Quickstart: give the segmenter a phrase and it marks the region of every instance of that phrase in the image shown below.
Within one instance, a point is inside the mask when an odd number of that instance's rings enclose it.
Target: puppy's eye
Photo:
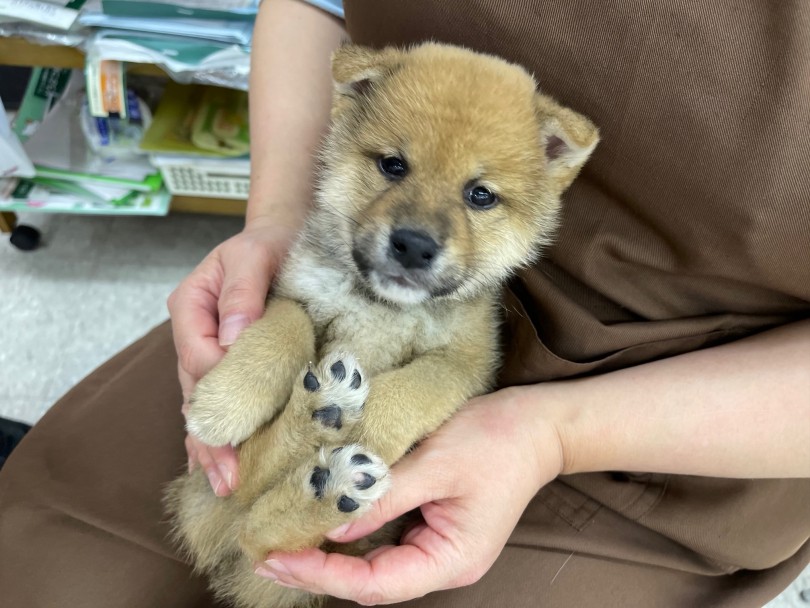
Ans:
[[[381,156],[378,160],[377,164],[379,169],[384,175],[390,179],[401,179],[405,177],[409,170],[407,162],[402,158],[395,156]]]
[[[498,198],[492,191],[485,187],[481,186],[467,187],[464,192],[464,198],[471,207],[475,209],[488,209],[494,207],[498,202]]]

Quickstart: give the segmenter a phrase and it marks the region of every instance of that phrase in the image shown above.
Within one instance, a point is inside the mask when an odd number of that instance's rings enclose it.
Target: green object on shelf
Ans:
[[[29,179],[19,179],[5,198],[0,194],[0,211],[28,211],[102,215],[164,215],[168,213],[171,196],[165,188],[154,192],[143,192],[105,186],[46,178],[36,177]],[[3,185],[0,181],[0,192]]]
[[[200,85],[183,85],[169,83],[150,126],[140,143],[140,149],[151,153],[188,154],[222,158],[245,156],[249,151],[247,96],[245,92]]]
[[[83,173],[43,167],[36,165],[36,177],[47,179],[55,179],[63,181],[96,183],[97,184],[130,189],[145,192],[154,192],[159,190],[163,184],[163,179],[159,171],[147,176],[142,180],[138,180],[106,176],[98,174]]]
[[[254,21],[258,4],[254,2],[245,2],[245,8],[237,10],[219,10],[215,8],[207,8],[182,6],[169,2],[146,2],[134,0],[102,0],[102,10],[106,15],[122,17],[171,18],[186,18],[238,21]]]
[[[55,104],[62,95],[71,77],[72,70],[68,69],[34,67],[21,103],[13,122],[13,130],[21,142],[25,142],[30,135],[34,132],[46,114]]]

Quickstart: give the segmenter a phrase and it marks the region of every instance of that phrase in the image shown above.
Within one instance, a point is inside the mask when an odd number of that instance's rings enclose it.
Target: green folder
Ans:
[[[251,3],[247,8],[234,10],[220,10],[203,8],[179,6],[170,2],[143,2],[135,0],[102,0],[102,11],[109,16],[125,17],[158,18],[186,18],[220,20],[241,21],[254,21],[256,14],[256,6]]]

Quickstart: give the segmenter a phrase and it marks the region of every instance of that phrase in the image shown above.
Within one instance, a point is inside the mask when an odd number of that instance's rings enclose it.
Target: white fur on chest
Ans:
[[[339,349],[353,353],[367,372],[373,374],[398,366],[419,354],[449,344],[460,327],[461,317],[454,309],[443,310],[439,307],[418,305],[402,308],[372,301],[355,291],[353,280],[348,273],[318,263],[317,257],[300,248],[287,262],[278,287],[278,294],[304,303],[315,326],[320,342],[316,347],[320,356]]]

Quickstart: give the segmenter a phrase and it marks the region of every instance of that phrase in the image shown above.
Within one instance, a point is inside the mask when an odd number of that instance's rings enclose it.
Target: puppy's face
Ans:
[[[337,89],[333,111],[333,125],[322,155],[323,168],[316,221],[327,222],[331,248],[351,265],[360,283],[378,298],[397,304],[411,304],[442,297],[466,298],[498,284],[519,265],[527,263],[553,232],[560,197],[598,142],[597,131],[589,121],[536,92],[535,82],[523,69],[496,58],[445,45],[427,44],[406,52],[389,49],[378,51],[346,46],[334,56],[333,69]]]

